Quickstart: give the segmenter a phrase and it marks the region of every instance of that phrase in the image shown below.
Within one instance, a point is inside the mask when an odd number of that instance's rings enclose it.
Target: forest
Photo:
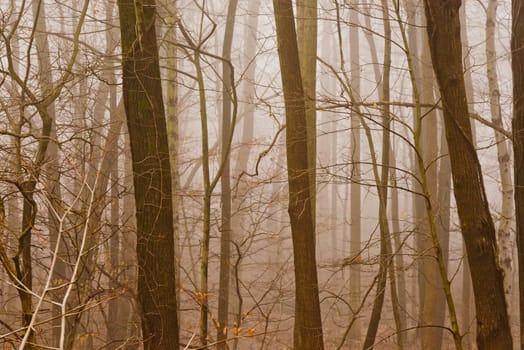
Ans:
[[[0,0],[0,349],[59,350],[289,349],[300,350],[356,349],[493,350],[524,349],[524,0]]]

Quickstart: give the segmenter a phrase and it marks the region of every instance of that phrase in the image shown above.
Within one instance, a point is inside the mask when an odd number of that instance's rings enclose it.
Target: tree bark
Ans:
[[[520,326],[520,348],[524,350],[524,49],[524,0],[512,0],[512,32],[511,41],[513,88],[513,119],[512,123],[513,137],[514,161],[514,174],[516,229],[519,273]]]
[[[180,275],[180,231],[179,222],[180,192],[179,155],[178,156],[179,142],[179,137],[178,82],[177,38],[176,31],[177,0],[161,0],[160,5],[164,13],[165,29],[165,39],[163,43],[166,54],[165,67],[165,72],[166,78],[164,96],[169,148],[171,171],[172,194],[173,210],[173,220],[175,247],[175,257],[176,263],[175,268],[177,292],[177,301],[180,302],[180,292],[181,288]],[[181,323],[180,314],[180,307],[178,307],[178,322]]]
[[[514,200],[513,185],[511,177],[511,159],[506,138],[500,133],[494,130],[497,152],[502,195],[501,202],[500,217],[497,229],[497,237],[500,250],[499,262],[504,272],[504,287],[507,301],[511,306],[512,282],[512,260],[513,253],[512,224],[512,220],[514,213]],[[497,55],[495,45],[496,17],[498,0],[488,0],[486,19],[486,63],[489,93],[490,110],[492,122],[499,127],[503,127],[501,106],[500,101],[500,93],[497,70]]]
[[[292,4],[292,0],[273,0],[274,11],[276,24],[277,40],[286,116],[286,141],[289,193],[289,205],[288,210],[291,224],[294,258],[295,284],[295,305],[294,350],[323,350],[323,340],[315,252],[315,231],[311,207],[310,184],[308,156],[308,130],[306,120],[306,108],[299,62],[299,57]]]
[[[226,343],[227,339],[227,330],[229,310],[229,294],[231,262],[231,244],[232,230],[231,223],[232,211],[231,184],[230,149],[229,144],[230,140],[231,128],[232,100],[231,91],[233,83],[230,78],[231,72],[230,66],[224,61],[222,64],[222,80],[223,84],[222,91],[222,158],[223,166],[221,176],[221,220],[219,285],[218,308],[217,349],[224,350],[228,348]],[[231,57],[231,49],[233,38],[236,12],[238,0],[231,0],[228,5],[228,8],[222,53],[222,58],[226,61],[230,61]]]
[[[155,28],[155,0],[148,0],[138,3],[131,0],[118,0],[120,18],[123,70],[123,93],[133,161],[133,176],[135,192],[137,227],[138,299],[141,307],[142,333],[145,350],[179,349],[176,295],[173,222],[169,152],[165,116],[160,77],[158,51]]]
[[[316,173],[317,142],[316,131],[316,76],[318,23],[317,14],[318,9],[317,0],[297,0],[297,40],[299,55],[300,70],[302,77],[302,82],[306,112],[306,121],[308,132],[308,154],[311,210],[312,210],[313,225],[316,226],[316,208],[317,204]]]
[[[470,264],[476,305],[478,330],[477,345],[479,349],[512,349],[512,341],[504,293],[502,272],[497,263],[495,230],[485,193],[480,165],[472,140],[463,72],[459,16],[460,0],[441,1],[437,0],[424,0],[430,49],[435,73],[440,90],[444,114],[444,119],[452,172],[455,198],[461,226]]]
[[[471,275],[464,241],[462,247],[463,254],[462,283],[462,293],[461,297],[462,301],[462,329],[467,329],[463,337],[463,344],[465,349],[472,349],[476,331],[473,320],[475,319]],[[467,21],[465,6],[460,7],[459,16],[461,23],[462,54],[465,72],[464,76],[465,80],[466,93],[468,104],[468,112],[474,112],[475,101],[474,98],[474,92],[472,76],[472,69],[471,54],[469,53],[470,47],[468,42]],[[476,122],[471,118],[470,123],[472,130],[472,139],[474,147],[477,148],[476,137]],[[443,138],[445,138],[445,131],[443,131]]]

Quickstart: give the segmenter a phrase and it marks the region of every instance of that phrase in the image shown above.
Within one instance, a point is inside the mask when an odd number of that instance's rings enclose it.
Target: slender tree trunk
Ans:
[[[50,208],[48,208],[50,246],[50,250],[54,251],[57,244],[61,247],[59,250],[60,257],[56,262],[54,271],[49,272],[54,275],[53,280],[57,282],[55,285],[63,285],[66,280],[66,259],[64,245],[66,242],[59,240],[59,223],[57,215],[61,217],[63,205],[61,199],[59,158],[58,147],[56,143],[53,142],[49,144],[47,154],[48,160],[46,165],[46,169],[48,181],[46,185],[50,198],[49,197]],[[41,91],[51,91],[53,83],[48,38],[48,34],[46,20],[46,11],[44,3],[40,1],[33,0],[32,3],[34,21],[36,24],[37,32],[35,35],[35,42],[37,53],[39,72],[39,87]],[[53,305],[53,345],[58,346],[61,329],[60,324],[60,309],[57,305]],[[57,139],[56,134],[56,115],[54,103],[51,103],[46,110],[53,122],[50,137],[53,140]],[[63,294],[63,289],[59,288],[51,292],[52,297],[54,301],[60,302]]]
[[[445,125],[453,177],[455,198],[462,231],[466,245],[470,264],[476,304],[478,330],[477,343],[478,349],[512,349],[512,341],[504,293],[502,273],[497,263],[495,230],[486,198],[480,166],[472,140],[463,72],[459,16],[460,0],[452,0],[445,2],[438,0],[425,0],[427,27],[434,70],[441,93]]]
[[[231,241],[232,235],[231,218],[232,214],[231,207],[232,203],[231,194],[231,179],[229,145],[230,140],[231,126],[232,83],[230,78],[231,70],[228,64],[222,63],[222,79],[223,83],[222,92],[222,160],[224,164],[222,169],[221,178],[221,217],[220,260],[219,283],[218,310],[217,349],[224,350],[228,348],[226,343],[227,339],[227,330],[229,311],[229,294],[231,262]],[[228,5],[228,8],[222,53],[222,58],[228,62],[231,58],[231,49],[234,31],[236,11],[238,0],[231,0]]]
[[[350,247],[349,256],[354,257],[361,254],[361,170],[360,164],[361,158],[360,142],[361,144],[360,126],[360,122],[356,113],[352,110],[350,118],[351,136],[351,159],[352,165],[350,191],[351,197],[350,220]],[[349,13],[349,17],[351,25],[349,29],[350,53],[350,77],[353,90],[356,96],[360,96],[361,75],[360,74],[360,58],[359,13],[356,7],[359,0],[351,0],[352,7]],[[361,268],[360,264],[350,264],[350,302],[351,310],[357,310],[361,302]],[[350,332],[350,346],[361,347],[361,323],[357,318]],[[356,317],[359,315],[351,314],[350,318]]]
[[[119,172],[119,155],[118,142],[119,136],[118,133],[113,135],[109,134],[106,143],[106,151],[111,153],[107,156],[111,161],[109,172],[110,178],[109,186],[110,204],[110,232],[109,247],[110,255],[109,260],[113,277],[109,285],[116,295],[108,302],[108,319],[107,334],[108,350],[114,350],[119,349],[125,344],[127,335],[127,318],[126,301],[120,293],[122,290],[121,284],[126,282],[122,275],[124,270],[122,266],[124,263],[124,254],[122,234],[123,223],[120,222],[120,212],[121,202],[119,198],[120,194],[119,186],[121,186]],[[124,110],[122,104],[118,105],[117,98],[116,78],[114,72],[111,71],[108,75],[109,91],[109,110],[111,123],[110,132],[114,123],[122,124]],[[113,6],[109,6],[106,10],[107,20],[111,20],[113,12]],[[117,35],[112,36],[107,34],[108,43],[111,43],[111,38],[117,38]],[[117,34],[113,32],[118,29],[114,28],[112,34]]]
[[[424,234],[423,230],[425,213],[424,208],[425,207],[422,187],[419,181],[421,176],[417,162],[417,155],[412,152],[413,158],[412,166],[413,170],[413,178],[412,185],[413,191],[412,201],[414,229],[414,241],[418,254],[424,254]],[[420,15],[418,2],[414,0],[408,0],[406,4],[407,19],[409,24],[407,31],[409,51],[413,64],[413,73],[417,87],[420,86],[421,69],[420,58],[420,26]],[[417,326],[421,323],[424,306],[426,288],[426,284],[423,272],[424,270],[424,259],[420,258],[416,261],[417,269],[417,281],[416,285],[418,288],[418,311]],[[418,340],[422,340],[422,328],[416,330]],[[414,130],[416,128],[417,118],[414,118],[413,123]],[[417,98],[413,93],[413,103],[418,103]]]
[[[124,124],[125,131],[124,134],[125,143],[124,154],[124,176],[123,183],[126,193],[123,198],[122,213],[122,261],[123,267],[122,278],[126,282],[125,286],[130,290],[137,291],[138,272],[136,268],[138,261],[136,247],[137,240],[136,203],[134,199],[134,191],[132,161],[129,136],[127,125]],[[140,314],[137,310],[139,309],[139,302],[133,293],[126,293],[126,302],[122,304],[121,313],[122,321],[126,326],[124,339],[130,340],[123,349],[127,350],[138,350],[140,345],[138,340],[140,335]]]
[[[389,223],[387,215],[387,198],[389,177],[390,135],[391,117],[389,107],[386,103],[381,112],[382,122],[382,148],[381,173],[379,178],[377,168],[379,165],[373,162],[376,186],[379,197],[379,217],[380,239],[380,253],[377,289],[366,337],[364,342],[363,349],[372,349],[374,345],[380,321],[386,290],[386,285],[388,272],[390,272],[392,306],[398,337],[397,339],[399,348],[402,348],[402,340],[400,337],[400,318],[398,310],[398,303],[395,276],[391,272],[394,271]],[[382,74],[379,93],[381,101],[389,101],[389,97],[391,58],[391,30],[388,7],[385,0],[382,0],[382,5],[384,28],[384,57],[383,62],[384,66]],[[368,139],[370,143],[373,140]]]
[[[172,200],[169,154],[165,116],[160,77],[158,51],[155,28],[155,0],[147,0],[139,4],[135,3],[131,0],[118,0],[120,19],[123,64],[123,93],[132,153],[137,225],[138,297],[142,313],[142,333],[145,350],[179,349],[175,276],[175,269]]]
[[[312,213],[310,177],[308,171],[310,167],[308,160],[308,131],[306,119],[306,107],[300,70],[299,56],[292,4],[291,0],[274,0],[273,4],[276,24],[278,49],[286,113],[286,138],[289,196],[289,206],[288,210],[290,218],[293,244],[295,277],[295,307],[294,350],[323,350],[323,341],[315,252],[315,231]]]
[[[407,344],[407,335],[405,331],[407,322],[406,276],[402,252],[402,246],[400,222],[399,201],[399,191],[397,185],[397,181],[396,168],[397,164],[393,147],[391,147],[390,154],[390,175],[391,197],[391,215],[392,231],[394,245],[395,263],[398,273],[397,293],[398,295],[399,321],[398,327],[400,331],[398,335],[400,344],[404,346]]]
[[[241,143],[243,146],[238,151],[234,167],[233,179],[237,179],[243,171],[247,170],[251,146],[250,148],[248,144],[253,141],[254,130],[255,102],[255,93],[256,89],[255,82],[255,77],[257,49],[257,34],[259,17],[258,13],[261,4],[261,0],[251,0],[248,9],[249,18],[247,26],[243,39],[243,53],[246,57],[246,61],[248,65],[245,71],[244,79],[241,83],[242,88],[240,101],[244,102],[240,115],[242,115],[242,130]],[[234,273],[231,280],[231,287],[235,292],[235,298],[230,298],[230,313],[233,313],[236,324],[240,324],[242,319],[242,311],[243,301],[239,286],[242,268],[240,256],[235,256]],[[240,181],[236,189],[233,194],[232,203],[233,210],[232,227],[240,228],[244,220],[245,216],[241,208],[243,206],[245,195],[249,192],[248,184],[244,181]],[[242,238],[240,229],[232,232],[232,241],[239,242]],[[238,349],[239,338],[235,337],[233,341],[233,350]]]
[[[439,314],[445,309],[445,301],[442,283],[439,274],[439,263],[434,255],[433,242],[428,225],[424,225],[421,235],[422,243],[421,258],[423,267],[424,293],[423,307],[420,321],[422,326],[430,326],[421,328],[421,345],[423,349],[434,350],[440,350],[442,346],[443,332],[442,328],[444,320]],[[422,131],[422,155],[424,160],[428,192],[430,196],[429,200],[433,208],[438,208],[437,195],[437,161],[438,157],[437,118],[437,111],[432,108],[423,108]],[[422,61],[421,92],[421,101],[425,104],[435,104],[434,90],[434,77],[426,34],[423,39]],[[425,222],[437,219],[434,217],[428,217]],[[447,261],[443,262],[447,267]],[[426,216],[430,214],[426,212]]]

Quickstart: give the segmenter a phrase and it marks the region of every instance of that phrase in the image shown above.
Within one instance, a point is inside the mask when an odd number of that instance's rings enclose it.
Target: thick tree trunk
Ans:
[[[513,119],[512,123],[513,135],[514,163],[514,177],[516,220],[516,232],[518,255],[519,277],[520,322],[520,348],[524,350],[524,0],[512,0],[512,32],[511,43],[512,63],[513,85]]]
[[[291,0],[273,0],[276,24],[278,48],[286,114],[286,141],[289,193],[289,206],[288,210],[290,218],[293,244],[295,279],[295,307],[294,350],[323,350],[323,341],[315,252],[315,232],[311,206],[308,154],[308,130],[306,120],[306,107],[300,70],[299,59],[292,4]]]
[[[170,167],[166,125],[158,58],[155,27],[155,1],[149,0],[138,4],[130,0],[118,0],[120,19],[123,64],[123,93],[132,153],[137,225],[138,292],[137,296],[141,307],[142,329],[145,350],[178,349],[179,344],[174,263],[175,265]]]
[[[436,0],[425,0],[428,34],[434,70],[441,93],[446,133],[448,144],[454,187],[455,198],[462,231],[467,249],[474,289],[478,328],[477,345],[479,349],[512,349],[512,342],[504,293],[502,272],[497,263],[495,230],[484,190],[482,175],[475,148],[473,147],[463,72],[460,31],[459,11],[461,0],[444,1]]]
[[[465,349],[472,349],[476,333],[476,328],[473,320],[475,319],[471,275],[465,245],[463,242],[462,247],[463,254],[462,285],[462,308],[461,312],[462,316],[462,329],[467,329],[463,337],[463,344]],[[467,20],[465,5],[460,7],[459,16],[461,23],[462,57],[465,66],[464,68],[465,72],[464,76],[465,80],[466,93],[468,104],[468,109],[470,113],[474,111],[475,102],[474,97],[474,92],[472,76],[472,66],[470,48],[468,41]],[[470,123],[472,130],[472,136],[473,144],[476,149],[476,122],[471,118]],[[445,131],[443,131],[442,137],[445,138]]]
[[[317,194],[316,185],[316,159],[317,155],[316,118],[316,79],[317,47],[318,17],[317,13],[318,9],[317,0],[297,0],[297,40],[299,55],[300,70],[302,77],[302,82],[306,112],[306,120],[308,136],[308,153],[310,196],[313,224],[316,227],[316,198]]]

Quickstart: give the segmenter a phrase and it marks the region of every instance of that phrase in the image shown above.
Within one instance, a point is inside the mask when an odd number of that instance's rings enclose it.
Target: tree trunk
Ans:
[[[56,262],[54,270],[50,272],[54,275],[53,279],[55,286],[62,285],[67,281],[66,276],[66,255],[64,246],[65,242],[59,240],[59,223],[57,215],[61,216],[63,212],[63,205],[61,199],[59,158],[58,147],[54,142],[49,144],[47,153],[48,161],[46,165],[47,179],[47,191],[50,196],[49,200],[50,206],[48,210],[50,249],[53,251],[58,243],[60,256]],[[32,3],[34,21],[37,27],[37,32],[35,35],[35,44],[37,51],[39,74],[38,73],[40,91],[50,91],[52,87],[52,73],[46,20],[45,5],[42,1],[33,0]],[[53,345],[58,347],[60,335],[62,331],[60,323],[60,308],[57,304],[52,306],[53,318]],[[56,115],[54,102],[47,107],[47,112],[53,121],[50,136],[51,139],[57,139],[56,130]],[[63,294],[63,288],[58,287],[50,293],[52,299],[59,303]]]
[[[511,230],[512,220],[514,214],[513,189],[511,174],[511,159],[506,138],[501,133],[494,131],[497,150],[502,196],[500,215],[497,231],[497,236],[500,252],[498,259],[504,273],[504,288],[507,301],[511,307],[512,281],[512,270],[513,242]],[[502,112],[500,102],[500,93],[497,70],[497,55],[495,45],[496,17],[498,0],[488,0],[486,19],[486,63],[489,93],[490,110],[492,122],[499,127],[503,127],[502,116]]]
[[[512,0],[512,32],[511,41],[513,88],[513,119],[512,123],[513,137],[514,161],[514,174],[516,229],[517,246],[518,254],[519,278],[520,322],[520,348],[524,350],[524,53],[523,49],[524,45],[524,0]]]
[[[121,284],[126,282],[123,276],[124,254],[122,234],[123,222],[120,222],[120,210],[121,206],[119,190],[119,186],[121,186],[119,172],[119,154],[118,143],[120,128],[114,135],[109,134],[106,143],[106,152],[110,153],[107,157],[112,161],[108,168],[111,179],[109,183],[110,209],[110,229],[109,250],[109,263],[113,276],[110,282],[110,287],[115,294],[108,304],[107,312],[108,316],[107,334],[108,350],[115,350],[121,348],[126,343],[127,329],[127,313],[126,306],[127,302],[120,293],[122,290]],[[115,75],[113,71],[108,73],[109,93],[109,110],[111,123],[110,132],[114,123],[122,124],[123,116],[123,106],[117,102],[117,83]],[[106,38],[110,44],[109,47],[114,47],[115,43],[112,38],[116,39],[119,35],[111,35],[109,29]],[[113,6],[106,7],[106,17],[109,22],[113,17]],[[117,30],[117,27],[113,27],[112,31]]]
[[[243,54],[246,58],[246,62],[247,66],[245,70],[244,79],[240,82],[241,90],[241,102],[242,128],[240,142],[243,146],[238,151],[234,164],[233,177],[236,181],[242,173],[247,170],[251,147],[247,146],[253,141],[254,130],[255,100],[256,85],[255,87],[255,79],[257,47],[257,34],[259,19],[259,9],[261,4],[261,0],[253,0],[249,2],[248,10],[249,18],[247,22],[247,27],[243,37]],[[242,319],[242,314],[243,300],[240,291],[240,282],[242,267],[241,262],[242,256],[234,256],[234,274],[232,275],[230,288],[234,290],[235,298],[230,298],[230,314],[234,314],[234,321],[237,325],[241,323]],[[249,190],[249,184],[245,181],[240,181],[236,189],[233,193],[232,204],[233,211],[232,222],[232,227],[241,228],[245,218],[245,213],[242,208],[244,204],[244,199]],[[242,230],[232,230],[232,242],[239,242],[244,238],[241,234]],[[232,349],[235,350],[239,347],[239,337],[234,337]],[[234,253],[231,258],[233,260]]]
[[[361,159],[361,147],[360,123],[358,115],[352,110],[350,115],[351,141],[350,147],[351,151],[351,163],[352,161],[350,192],[351,197],[350,218],[350,242],[349,257],[355,257],[361,255],[361,169],[360,165]],[[360,72],[360,62],[359,13],[356,6],[359,0],[352,0],[350,4],[354,7],[350,9],[349,18],[351,25],[349,29],[350,53],[350,77],[353,90],[356,96],[360,96],[361,75]],[[350,295],[349,299],[351,310],[358,310],[362,298],[361,293],[361,264],[350,264],[350,279],[349,284]],[[351,318],[357,317],[350,332],[350,346],[361,347],[361,322],[357,314],[351,314]]]
[[[394,271],[389,223],[387,215],[387,198],[389,177],[390,149],[390,133],[391,117],[389,107],[386,103],[381,111],[382,123],[382,149],[381,172],[379,177],[378,172],[379,165],[376,161],[376,158],[372,156],[373,162],[372,162],[374,177],[379,198],[379,213],[380,247],[379,269],[376,296],[374,301],[367,332],[363,347],[365,349],[372,349],[374,345],[381,317],[383,305],[385,297],[388,272],[390,272],[390,286],[393,313],[397,330],[399,348],[402,348],[402,340],[400,336],[400,318],[398,310],[398,304],[395,277],[391,272]],[[382,101],[389,101],[389,97],[391,60],[391,30],[388,7],[385,0],[382,0],[382,5],[384,28],[384,56],[383,63],[384,67],[382,73],[379,77],[376,70],[376,81],[380,81],[379,98]],[[374,153],[371,136],[367,138],[370,145],[370,151]],[[369,134],[369,129],[365,131]]]
[[[318,9],[317,0],[297,0],[297,40],[299,55],[300,70],[302,77],[302,82],[306,112],[306,119],[308,136],[308,153],[310,196],[313,224],[315,228],[316,224],[316,159],[317,155],[316,118],[316,75],[318,23],[317,16]]]
[[[470,264],[476,305],[478,330],[477,343],[478,349],[512,349],[512,341],[504,293],[502,273],[497,263],[495,230],[485,193],[481,171],[475,148],[473,147],[463,72],[459,16],[460,0],[452,0],[444,2],[437,0],[425,0],[428,35],[434,70],[441,93],[446,133],[453,179],[455,196],[462,232],[467,249]]]
[[[407,323],[407,317],[406,282],[406,276],[402,252],[402,246],[400,222],[399,201],[399,191],[397,183],[397,178],[396,171],[397,163],[395,157],[395,151],[391,146],[390,155],[390,175],[391,197],[391,215],[392,231],[394,246],[395,262],[396,268],[398,271],[398,280],[397,287],[399,314],[399,325],[400,331],[398,335],[400,344],[407,345],[407,335],[405,331]]]
[[[462,247],[463,254],[462,271],[462,293],[461,297],[462,301],[462,329],[467,330],[463,337],[464,349],[472,349],[476,332],[474,318],[475,320],[471,275],[464,241]],[[465,72],[464,76],[465,80],[466,93],[468,104],[468,109],[470,113],[474,111],[475,102],[474,97],[474,91],[472,77],[472,64],[471,60],[470,47],[468,43],[467,21],[465,5],[460,7],[459,15],[461,23],[462,52],[462,56],[465,67]],[[476,123],[473,119],[469,119],[472,130],[472,138],[473,144],[477,149],[476,136]],[[442,137],[445,138],[445,133],[444,129]]]
[[[424,296],[420,322],[422,326],[430,326],[421,328],[421,345],[423,349],[434,350],[440,350],[442,346],[444,316],[443,318],[442,311],[445,315],[445,301],[442,283],[439,274],[438,262],[434,253],[434,245],[427,223],[421,232],[422,248],[420,252],[423,268]],[[426,184],[432,208],[438,208],[437,193],[437,162],[438,158],[437,111],[433,108],[422,108],[423,118],[421,122],[422,126],[421,135],[423,141],[421,150],[425,168]],[[434,87],[434,78],[426,35],[423,35],[422,66],[422,75],[420,80],[421,102],[425,104],[435,104]],[[435,221],[436,217],[427,217],[425,221],[431,220]],[[447,261],[442,262],[447,266]],[[426,216],[431,214],[426,212]]]
[[[223,166],[221,176],[221,222],[219,286],[218,307],[217,349],[224,350],[228,348],[226,343],[227,339],[227,330],[229,310],[229,293],[231,262],[231,240],[232,234],[231,219],[232,213],[230,157],[229,146],[231,130],[232,99],[231,92],[233,82],[230,80],[231,70],[227,62],[222,62],[222,80],[223,84],[222,91],[222,156]],[[231,49],[234,31],[236,13],[238,0],[231,0],[228,5],[226,24],[222,54],[222,58],[228,62],[231,58]]]
[[[126,282],[124,286],[129,290],[133,292],[137,290],[137,282],[138,276],[136,266],[137,266],[136,241],[137,243],[136,203],[134,199],[134,191],[132,161],[130,146],[129,133],[126,125],[124,135],[125,142],[124,155],[124,175],[123,184],[126,192],[123,198],[122,213],[122,262],[123,266],[122,279]],[[137,311],[139,302],[133,293],[126,293],[126,302],[122,304],[121,310],[121,320],[126,326],[124,339],[138,339],[140,335],[140,313]],[[138,341],[131,341],[123,348],[126,350],[138,350],[140,345]]]
[[[289,206],[288,210],[290,218],[293,244],[295,280],[295,305],[294,350],[323,350],[323,340],[315,252],[315,232],[311,206],[309,166],[308,157],[308,130],[306,120],[306,107],[300,70],[299,57],[292,4],[292,0],[273,0],[276,25],[278,50],[285,105],[286,119],[286,141],[289,193]]]
[[[178,70],[176,25],[177,7],[177,0],[162,0],[160,3],[165,14],[164,18],[165,24],[166,37],[164,41],[166,55],[165,66],[166,78],[165,85],[166,87],[164,96],[166,107],[166,122],[168,137],[171,171],[173,214],[174,237],[175,245],[175,257],[176,263],[175,268],[177,292],[176,293],[177,301],[180,302],[180,292],[181,288],[180,275],[180,237],[179,218],[180,188],[179,159],[178,151],[179,147],[179,121],[177,68]],[[180,316],[180,306],[178,306],[178,322],[181,323]]]
[[[136,207],[137,231],[138,287],[137,297],[141,307],[142,329],[145,350],[179,349],[175,277],[174,264],[175,264],[170,167],[168,143],[159,67],[158,51],[155,28],[155,0],[147,0],[141,3],[137,3],[130,0],[118,0],[120,19],[123,64],[123,93],[133,161],[133,172]]]

